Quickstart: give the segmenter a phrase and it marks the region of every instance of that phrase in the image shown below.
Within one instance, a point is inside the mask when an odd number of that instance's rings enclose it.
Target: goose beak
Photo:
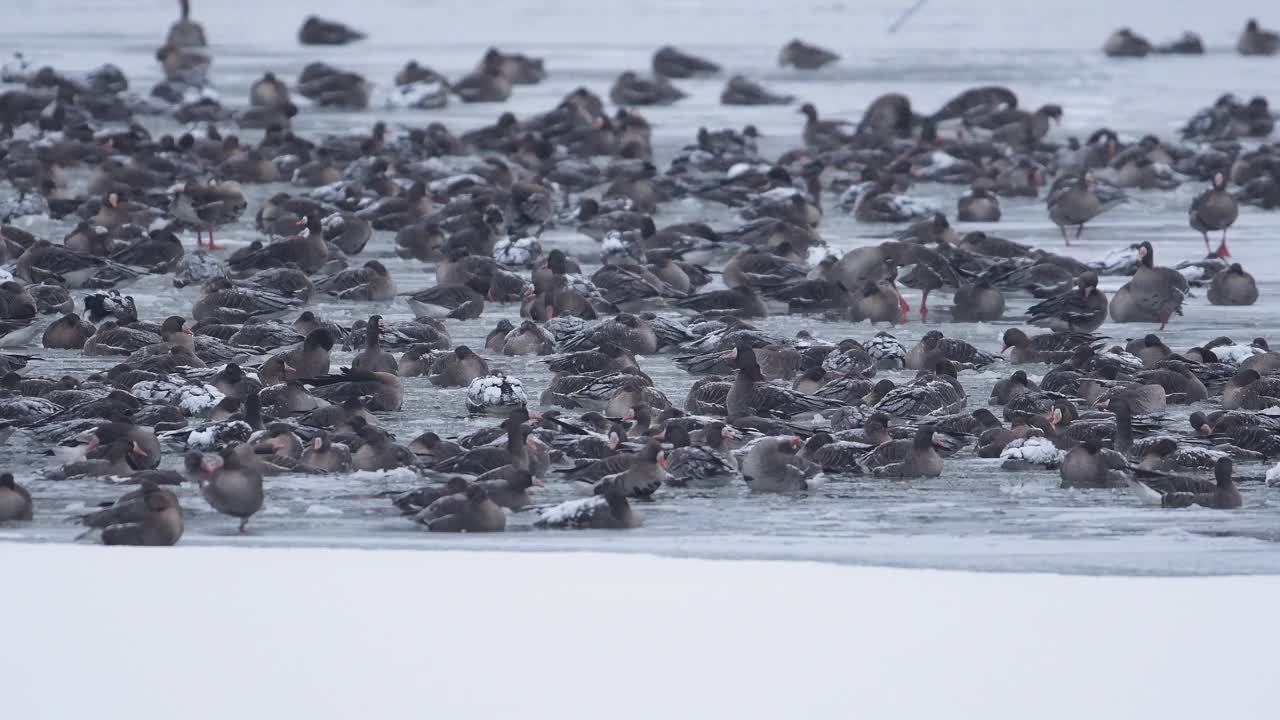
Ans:
[[[528,411],[529,418],[532,420],[539,420],[543,419],[543,415],[535,411]]]
[[[803,445],[803,441],[798,437],[793,436],[789,441],[790,445],[794,448],[799,448]]]
[[[298,226],[304,226],[308,223],[306,218],[300,218],[296,221],[295,225]]]
[[[665,452],[659,452],[656,458],[656,463],[664,469],[669,465],[666,459]]]
[[[721,436],[725,439],[732,439],[734,436],[732,431],[726,426],[721,432]]]
[[[545,484],[540,480],[535,477],[532,481],[532,485],[535,487],[545,487]]]

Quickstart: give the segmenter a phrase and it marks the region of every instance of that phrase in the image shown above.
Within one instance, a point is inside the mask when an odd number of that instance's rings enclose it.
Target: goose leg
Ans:
[[[1211,249],[1210,245],[1210,241],[1207,234],[1207,231],[1202,231],[1202,235],[1204,240],[1205,245],[1206,253],[1209,254]]]
[[[222,250],[223,247],[214,245],[213,232],[213,225],[207,226],[207,230],[209,238],[207,246],[209,250]]]
[[[1220,245],[1216,252],[1217,257],[1230,257],[1230,253],[1226,241],[1227,230],[1224,228]]]
[[[250,518],[243,518],[240,523],[239,528],[239,534],[247,534],[247,525]]]
[[[197,247],[198,249],[203,247],[202,232],[201,228],[198,225],[195,229],[197,236]]]
[[[920,310],[920,316],[922,321],[926,321],[928,312],[927,301],[929,290],[927,289],[922,292],[922,298]]]
[[[1071,243],[1066,231],[1064,225],[1059,225],[1059,228],[1065,243],[1069,247]]]
[[[1076,234],[1075,236],[1077,240],[1081,237],[1084,228],[1084,224],[1082,222],[1077,228]]]

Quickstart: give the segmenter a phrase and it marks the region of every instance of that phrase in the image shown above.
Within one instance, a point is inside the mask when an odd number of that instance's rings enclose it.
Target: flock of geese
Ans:
[[[430,531],[500,532],[516,515],[553,528],[634,528],[643,521],[637,502],[678,502],[683,491],[743,484],[754,492],[810,492],[834,477],[865,475],[903,480],[937,476],[967,456],[997,459],[1005,468],[1056,468],[1065,488],[1129,488],[1154,505],[1240,508],[1232,467],[1280,457],[1280,355],[1263,339],[1206,338],[1198,347],[1172,349],[1146,327],[1119,345],[1096,333],[1107,320],[1164,328],[1202,286],[1210,304],[1247,306],[1259,299],[1255,281],[1231,255],[1226,239],[1243,203],[1270,210],[1280,205],[1280,150],[1260,142],[1275,125],[1265,99],[1224,96],[1191,118],[1178,139],[1126,138],[1104,127],[1082,142],[1047,138],[1065,110],[1051,103],[1029,111],[1007,87],[973,87],[927,115],[898,93],[876,98],[857,122],[823,118],[814,104],[802,104],[801,145],[770,161],[757,150],[757,130],[701,130],[662,170],[654,163],[650,124],[638,108],[684,98],[670,80],[722,72],[718,64],[666,46],[654,53],[652,74],[622,73],[604,98],[579,87],[548,111],[455,134],[438,121],[396,135],[381,121],[359,136],[300,137],[290,128],[301,107],[367,108],[370,84],[357,74],[313,62],[292,86],[271,72],[253,84],[246,107],[228,111],[209,88],[207,38],[186,3],[156,57],[165,75],[147,100],[131,96],[123,73],[109,64],[82,77],[20,62],[6,69],[0,103],[0,261],[0,345],[81,352],[102,362],[86,375],[42,376],[34,354],[0,353],[1,431],[47,448],[48,466],[27,486],[0,474],[0,522],[30,521],[45,484],[101,477],[138,487],[81,518],[90,537],[109,544],[171,545],[182,537],[187,485],[244,531],[267,499],[271,475],[412,469],[427,482],[381,499]],[[997,222],[1002,198],[1041,198],[1067,246],[1100,214],[1124,205],[1127,191],[1202,187],[1188,209],[1188,232],[1203,236],[1207,256],[1172,268],[1158,265],[1153,243],[1141,242],[1091,264],[991,234],[957,231],[943,209],[910,193],[921,182],[969,186],[954,210],[960,222]],[[490,49],[473,72],[454,82],[412,60],[397,75],[390,103],[429,110],[451,101],[498,102],[548,74],[542,60]],[[1001,320],[1009,294],[1034,295],[1024,328],[1008,328],[997,354],[936,330],[905,346],[886,327],[834,341],[820,338],[821,320],[905,324],[913,312],[903,288],[920,292],[918,316],[928,320],[930,292],[953,293],[952,323]],[[459,438],[427,432],[405,443],[383,427],[403,412],[406,385],[466,389],[466,411],[501,421]],[[817,227],[833,211],[865,223],[894,223],[895,238],[830,255]],[[123,286],[156,273],[170,275],[192,306],[143,318]],[[435,271],[426,288],[399,288],[382,260],[358,258],[378,231],[392,237],[395,256]],[[686,198],[735,209],[741,223],[717,229],[698,221],[659,226],[661,205]],[[644,370],[645,359],[661,352],[697,379],[684,398],[670,398]],[[540,355],[553,377],[537,398],[497,365],[513,355]],[[519,306],[520,323],[500,319],[479,348],[453,342],[450,330],[482,321],[491,304]],[[303,45],[334,45],[364,38],[340,23],[310,17],[298,33]],[[838,54],[795,40],[782,48],[778,62],[809,72],[839,60]],[[735,75],[721,98],[728,104],[787,104],[795,101]],[[599,243],[598,259],[543,245],[544,230],[572,229]],[[205,125],[205,132],[154,136],[133,118],[147,111]],[[305,308],[315,298],[369,308],[368,319],[345,326]],[[805,317],[808,329],[787,337],[751,324],[778,311]],[[231,249],[216,243],[217,229],[249,217],[259,238]],[[1007,373],[987,398],[968,398],[962,372]],[[544,482],[578,485],[585,497],[549,507],[536,501]],[[60,218],[73,228],[61,238],[34,236],[22,217]],[[1161,412],[1171,404],[1199,404],[1188,427],[1171,427]],[[1251,20],[1240,51],[1276,49]],[[404,299],[415,318],[389,323],[378,311]],[[246,185],[287,185],[251,209]],[[1132,276],[1110,299],[1098,287],[1105,273]],[[254,144],[230,128],[263,130]],[[340,349],[355,353],[345,368],[333,358]]]

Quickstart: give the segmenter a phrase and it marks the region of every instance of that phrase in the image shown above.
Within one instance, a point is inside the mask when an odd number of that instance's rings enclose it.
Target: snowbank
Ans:
[[[984,574],[866,568],[804,563],[708,561],[625,555],[200,548],[130,549],[0,543],[1,704],[10,718],[395,718],[688,718],[1112,718],[1262,717],[1275,707],[1270,657],[1280,635],[1273,613],[1280,599],[1280,577],[1136,578]]]

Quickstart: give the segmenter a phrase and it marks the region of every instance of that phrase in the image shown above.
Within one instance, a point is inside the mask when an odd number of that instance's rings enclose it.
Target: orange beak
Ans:
[[[726,426],[721,432],[721,436],[725,439],[732,439],[734,436],[732,431]]]
[[[657,464],[665,469],[668,465],[667,458],[666,460],[665,452],[659,452],[656,458]]]

